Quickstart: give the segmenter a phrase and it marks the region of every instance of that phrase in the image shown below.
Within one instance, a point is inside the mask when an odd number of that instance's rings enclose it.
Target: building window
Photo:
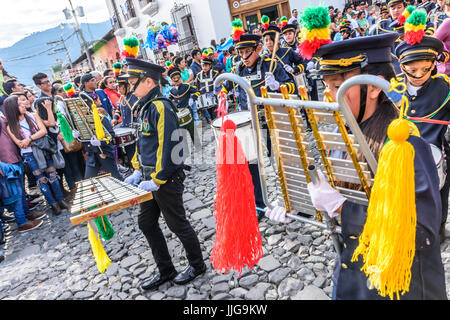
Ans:
[[[127,0],[121,5],[120,5],[122,12],[123,15],[125,19],[125,21],[127,21],[135,17],[137,17],[136,13],[132,0]]]
[[[139,50],[138,57],[139,59],[148,60],[149,60],[149,58],[147,54],[146,49],[141,49],[143,50]],[[142,48],[144,44],[143,40],[139,37],[140,48]]]
[[[180,50],[183,55],[191,52],[194,46],[198,44],[198,42],[192,17],[189,5],[175,5],[175,7],[171,10],[172,20],[176,26],[179,32],[178,43]]]
[[[157,2],[153,0],[138,0],[140,7],[141,8],[142,8],[151,3]]]

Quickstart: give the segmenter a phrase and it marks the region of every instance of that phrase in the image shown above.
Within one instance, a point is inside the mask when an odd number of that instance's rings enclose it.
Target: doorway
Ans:
[[[278,10],[278,5],[268,7],[260,9],[261,16],[265,15],[269,17],[270,18],[270,22],[274,21],[278,18],[280,18]]]
[[[257,14],[255,13],[256,14],[252,14],[245,17],[248,33],[252,34],[254,29],[255,29],[258,27],[259,23],[259,19]]]

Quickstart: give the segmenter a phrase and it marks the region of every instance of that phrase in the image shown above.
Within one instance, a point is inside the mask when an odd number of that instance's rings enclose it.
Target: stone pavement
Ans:
[[[109,216],[117,235],[102,244],[113,263],[103,275],[98,272],[88,239],[88,230],[85,224],[71,227],[68,211],[56,218],[47,210],[48,217],[40,228],[20,235],[15,224],[11,224],[7,242],[1,249],[7,258],[0,265],[0,300],[86,300],[171,300],[213,300],[232,299],[255,300],[330,300],[332,289],[331,277],[336,258],[331,239],[317,227],[295,221],[285,225],[269,221],[264,218],[260,225],[263,242],[264,256],[253,270],[245,270],[239,279],[236,273],[220,275],[211,266],[209,260],[214,242],[215,222],[213,215],[213,197],[215,193],[215,168],[214,161],[215,143],[212,132],[209,128],[205,134],[207,142],[205,148],[209,162],[206,166],[195,166],[187,175],[184,198],[187,215],[198,235],[208,272],[184,286],[164,284],[156,291],[141,291],[140,286],[141,281],[151,276],[156,268],[146,240],[137,225],[137,208],[131,208],[114,213]],[[161,225],[177,270],[181,271],[187,264],[184,251],[178,239],[169,231],[162,218]],[[450,298],[450,239],[441,246],[446,273],[447,291]],[[266,168],[268,176],[269,197],[272,201],[277,197],[276,176],[270,165]],[[42,204],[38,211],[45,209]]]

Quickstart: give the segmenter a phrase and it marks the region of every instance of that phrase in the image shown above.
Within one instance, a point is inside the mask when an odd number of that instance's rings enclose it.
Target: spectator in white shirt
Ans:
[[[298,10],[297,9],[293,9],[292,12],[292,17],[289,19],[288,24],[293,24],[298,26],[299,24],[298,14]]]

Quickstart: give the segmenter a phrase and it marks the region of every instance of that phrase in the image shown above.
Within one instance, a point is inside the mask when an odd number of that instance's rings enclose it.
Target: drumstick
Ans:
[[[272,67],[273,69],[274,58],[275,60],[276,53],[278,50],[278,44],[280,36],[280,35],[277,31],[275,39],[274,48],[272,53],[272,57],[270,65],[269,72],[273,73]]]

